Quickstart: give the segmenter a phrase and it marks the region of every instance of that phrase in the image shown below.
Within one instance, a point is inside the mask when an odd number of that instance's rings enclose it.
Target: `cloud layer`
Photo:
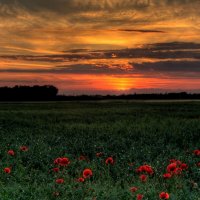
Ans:
[[[200,39],[199,35],[200,27],[200,14],[199,10],[200,4],[200,0],[78,0],[0,0],[0,72],[1,78],[0,85],[27,84],[43,84],[47,83],[54,84],[64,91],[79,92],[84,91],[88,92],[103,91],[132,91],[131,88],[138,89],[158,88],[167,89],[183,88],[188,89],[198,89],[200,73]]]

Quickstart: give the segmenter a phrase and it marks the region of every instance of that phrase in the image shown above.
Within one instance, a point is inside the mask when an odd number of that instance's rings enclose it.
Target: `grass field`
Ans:
[[[200,157],[197,151],[195,156],[194,150],[200,149],[200,102],[143,103],[141,102],[109,101],[107,102],[73,102],[41,103],[8,103],[0,104],[0,200],[49,200],[54,199],[71,200],[75,199],[96,200],[116,200],[143,199],[137,194],[142,194],[144,199],[154,200],[159,199],[160,192],[168,192],[171,200],[200,200],[200,168],[198,164]],[[176,173],[167,171],[172,177],[168,179],[163,178],[172,158],[180,161],[171,161],[171,165],[175,163],[180,170]],[[62,167],[59,162],[55,163],[55,158],[66,157],[71,161]],[[143,165],[150,165],[153,171],[135,170]],[[81,172],[87,168],[92,170],[92,175],[87,177]],[[108,157],[112,157],[114,164],[111,159],[109,164],[105,162]],[[78,178],[85,176],[84,182],[79,182]],[[183,168],[180,162],[186,163],[188,167]],[[25,145],[28,149],[19,149]],[[8,167],[11,171],[3,170]],[[133,187],[138,188],[135,192]],[[167,199],[167,196],[162,198]]]

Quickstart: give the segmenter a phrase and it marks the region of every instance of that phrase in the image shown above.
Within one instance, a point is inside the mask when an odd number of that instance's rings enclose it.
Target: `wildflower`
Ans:
[[[28,151],[28,147],[26,146],[21,146],[20,148],[21,152],[22,150],[23,152]]]
[[[103,156],[103,152],[98,152],[97,154],[96,152],[96,157],[102,157]]]
[[[200,156],[200,150],[196,149],[198,150],[194,150],[193,152],[196,156]]]
[[[59,166],[64,166],[64,167],[70,164],[70,160],[68,158],[64,157],[65,158],[57,158],[54,160],[54,164],[61,165]]]
[[[138,194],[137,196],[137,200],[142,200],[144,196],[142,194]]]
[[[82,155],[78,158],[78,160],[83,161],[83,160],[87,160],[87,157]]]
[[[83,177],[86,178],[90,178],[93,174],[91,169],[85,169],[83,172]]]
[[[12,173],[11,172],[11,168],[7,168],[9,167],[5,168],[4,167],[4,172],[8,174]]]
[[[182,169],[180,168],[174,168],[176,169],[172,172],[176,175],[180,175],[182,173]]]
[[[81,177],[76,180],[79,182],[84,182],[86,180],[82,177]]]
[[[139,189],[136,187],[131,187],[130,190],[133,194],[134,193]]]
[[[62,158],[59,164],[61,165],[59,166],[66,166],[70,164],[70,162],[68,158]]]
[[[108,165],[110,164],[111,165],[115,164],[114,163],[114,159],[112,157],[108,157],[105,162],[107,166]]]
[[[172,159],[171,158],[170,163],[176,163],[176,159]]]
[[[188,165],[186,163],[182,163],[180,166],[181,169],[184,170],[188,169]]]
[[[199,162],[196,164],[198,168],[199,166],[200,168],[200,162]]]
[[[160,199],[169,199],[169,197],[170,197],[168,193],[164,192],[161,192],[159,195]]]
[[[7,153],[12,156],[16,155],[15,154],[13,150],[9,150]]]
[[[63,184],[64,183],[64,179],[60,178],[62,179],[56,179],[56,183],[59,184]]]
[[[150,175],[152,175],[154,172],[151,166],[147,165],[145,165],[138,167],[136,170],[137,173],[144,173],[145,172],[149,174]]]
[[[172,175],[169,173],[165,173],[167,174],[163,174],[163,178],[166,179],[170,179]]]
[[[140,176],[140,180],[143,182],[146,182],[147,180],[147,176],[143,174]]]
[[[54,164],[60,165],[59,164],[62,159],[63,158],[57,158],[54,160]]]
[[[170,173],[171,173],[176,169],[177,165],[175,162],[170,164],[167,166],[167,172]]]
[[[54,173],[55,172],[59,172],[60,169],[58,168],[53,168]]]

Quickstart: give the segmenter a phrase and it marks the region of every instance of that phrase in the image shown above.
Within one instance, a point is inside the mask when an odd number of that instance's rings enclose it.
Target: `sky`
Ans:
[[[60,94],[70,94],[74,95],[85,94],[115,94],[140,93],[148,93],[178,91],[200,92],[200,0],[194,0],[0,0],[0,86],[29,85],[54,85],[59,88]]]

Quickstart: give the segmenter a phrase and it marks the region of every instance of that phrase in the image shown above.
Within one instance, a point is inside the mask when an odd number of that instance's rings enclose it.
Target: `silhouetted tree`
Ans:
[[[3,101],[15,101],[36,100],[55,100],[58,93],[58,89],[55,87],[51,85],[47,85],[41,86],[36,85],[34,86],[15,86],[11,88],[9,87],[1,87],[0,90],[0,100]]]

